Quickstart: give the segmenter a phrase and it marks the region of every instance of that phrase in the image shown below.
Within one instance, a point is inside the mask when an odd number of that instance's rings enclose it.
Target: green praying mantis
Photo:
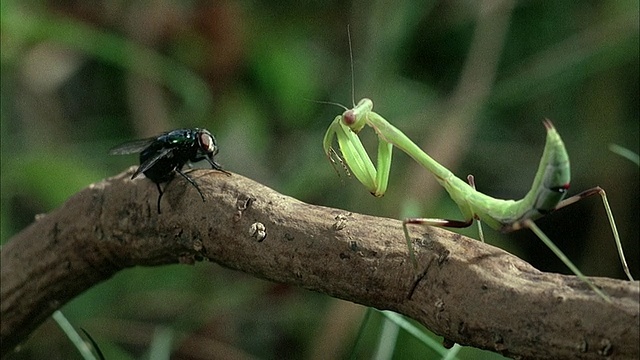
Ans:
[[[522,200],[506,200],[493,198],[476,190],[473,176],[469,175],[466,183],[428,155],[403,133],[378,114],[373,111],[373,102],[365,97],[351,109],[347,109],[335,118],[324,136],[323,145],[324,151],[335,168],[337,161],[347,169],[375,196],[382,196],[387,189],[391,164],[393,145],[403,151],[434,175],[439,184],[444,187],[463,215],[463,220],[452,220],[432,218],[408,218],[403,221],[404,234],[413,266],[417,269],[418,265],[408,228],[411,224],[458,228],[469,227],[475,219],[503,232],[509,232],[528,227],[555,253],[572,272],[588,285],[600,296],[607,301],[611,301],[605,293],[593,284],[537,226],[535,220],[553,211],[574,203],[586,197],[600,193],[612,229],[623,268],[629,279],[633,279],[626,262],[615,222],[604,190],[599,187],[592,188],[569,198],[564,199],[570,185],[570,169],[568,155],[563,142],[550,120],[543,120],[547,133],[545,148],[532,187]],[[378,139],[377,166],[376,168],[357,134],[366,126],[372,127]],[[334,137],[336,138],[342,157],[332,147]]]

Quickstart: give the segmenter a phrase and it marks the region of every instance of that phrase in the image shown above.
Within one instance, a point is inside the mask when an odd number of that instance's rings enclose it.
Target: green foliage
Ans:
[[[322,151],[322,136],[341,108],[307,100],[340,102],[351,106],[351,70],[346,25],[350,24],[354,55],[355,98],[371,97],[376,110],[459,176],[474,173],[478,189],[495,197],[520,198],[531,185],[544,142],[543,118],[550,118],[564,139],[572,162],[572,194],[599,184],[607,191],[626,252],[638,254],[638,166],[607,150],[611,142],[639,154],[639,104],[638,1],[566,2],[523,2],[508,10],[503,37],[476,38],[480,16],[496,15],[467,2],[401,2],[391,7],[384,3],[303,3],[207,2],[164,3],[162,8],[151,7],[157,3],[106,1],[90,8],[78,3],[5,1],[1,4],[0,134],[1,170],[0,241],[4,242],[34,220],[34,215],[52,210],[81,188],[134,164],[135,159],[109,157],[106,150],[119,142],[181,127],[205,127],[215,134],[221,147],[219,161],[227,169],[242,174],[306,202],[388,217],[417,216],[458,217],[455,208],[425,171],[413,167],[406,157],[396,152],[387,194],[380,200],[369,195],[355,179],[338,178]],[[108,359],[141,358],[153,353],[166,355],[166,340],[174,354],[196,354],[198,348],[264,358],[306,358],[329,338],[338,357],[347,358],[354,347],[360,317],[344,332],[326,334],[326,324],[343,315],[331,312],[335,301],[318,294],[266,282],[208,264],[128,270],[84,293],[63,309],[73,325],[88,330]],[[624,278],[601,201],[595,198],[539,220],[539,225],[586,274]],[[470,64],[493,66],[495,74],[480,105],[461,95],[462,102],[451,101],[462,84],[473,91],[474,79],[462,76],[472,58],[472,48],[479,40],[496,41],[502,50],[495,64]],[[521,256],[542,270],[568,272],[532,233],[520,232],[507,236],[485,230],[486,240]],[[61,332],[51,332],[51,323],[45,323],[11,359],[78,357]],[[399,329],[393,357],[399,359],[440,353]],[[382,318],[366,326],[363,348],[377,348]],[[493,354],[463,347],[457,358],[477,358]],[[476,106],[464,123],[454,111]],[[638,258],[631,257],[631,272],[638,275]],[[375,144],[373,136],[365,144],[370,150]]]

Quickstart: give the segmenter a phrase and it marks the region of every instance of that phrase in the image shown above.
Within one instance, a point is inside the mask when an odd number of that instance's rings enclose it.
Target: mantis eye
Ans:
[[[352,125],[356,122],[356,118],[355,113],[353,110],[354,109],[352,109],[345,111],[343,114],[343,120],[345,124],[345,125],[350,126]]]

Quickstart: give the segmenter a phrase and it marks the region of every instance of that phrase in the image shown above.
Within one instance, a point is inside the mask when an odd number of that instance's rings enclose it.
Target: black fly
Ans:
[[[133,175],[132,180],[142,173],[156,184],[159,194],[157,205],[160,214],[160,203],[163,193],[159,183],[168,183],[175,177],[175,171],[195,187],[204,203],[205,199],[196,182],[182,171],[183,166],[188,162],[195,162],[203,160],[207,160],[213,169],[221,171],[229,175],[229,173],[223,170],[219,164],[214,161],[214,157],[219,151],[215,138],[208,130],[196,128],[192,129],[179,129],[164,133],[156,137],[132,141],[121,144],[111,149],[109,153],[113,155],[120,155],[136,153],[140,153],[140,165]]]

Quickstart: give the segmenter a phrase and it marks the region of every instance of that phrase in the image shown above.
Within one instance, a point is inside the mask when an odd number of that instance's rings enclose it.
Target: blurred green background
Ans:
[[[551,118],[565,142],[572,161],[572,194],[596,186],[606,188],[633,274],[640,277],[638,257],[639,166],[607,150],[611,142],[639,152],[639,46],[637,1],[523,2],[495,1],[260,2],[250,1],[108,1],[22,2],[5,0],[1,4],[1,239],[3,243],[34,220],[34,215],[55,209],[78,190],[137,163],[137,157],[108,157],[108,149],[118,143],[182,127],[205,127],[216,135],[221,150],[217,159],[224,168],[251,178],[305,202],[387,217],[421,216],[460,218],[457,208],[426,172],[396,150],[388,194],[376,200],[354,178],[338,177],[321,150],[325,130],[342,109],[319,101],[339,102],[347,106],[365,96],[373,99],[377,111],[459,176],[474,174],[479,191],[501,198],[520,198],[529,190],[545,142],[543,118]],[[356,346],[357,332],[364,316],[364,308],[319,294],[268,282],[207,263],[125,270],[64,306],[63,311],[74,325],[89,330],[109,359],[149,358],[163,354],[163,347],[172,348],[174,359],[237,358],[370,358],[389,347],[392,359],[431,358],[437,353],[405,333],[380,340],[381,316],[373,314]],[[600,197],[593,197],[539,220],[539,225],[587,275],[624,278]],[[527,260],[540,270],[570,273],[529,230],[503,235],[488,229],[486,240]],[[11,359],[78,358],[77,352],[52,321],[43,324]],[[462,358],[494,357],[491,353],[465,348],[458,355]],[[346,25],[350,26],[353,56],[351,64]],[[477,239],[475,226],[462,232]],[[352,95],[352,64],[356,91]],[[364,137],[375,146],[373,134]]]

